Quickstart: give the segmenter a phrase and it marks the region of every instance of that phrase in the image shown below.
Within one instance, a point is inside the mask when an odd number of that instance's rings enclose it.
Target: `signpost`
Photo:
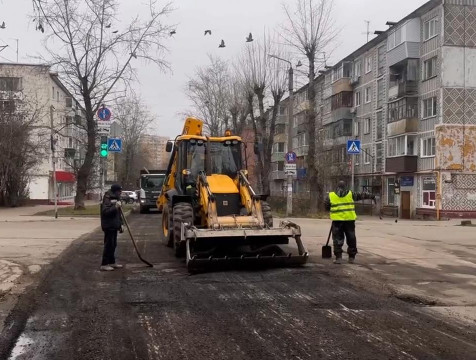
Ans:
[[[297,165],[295,164],[285,164],[285,175],[294,177],[297,176]]]
[[[108,151],[117,152],[109,149],[109,142],[104,141],[110,133],[112,112],[107,107],[103,106],[97,110],[97,116],[99,120],[97,120],[97,133],[101,135],[100,162],[100,177],[101,179],[100,190],[101,202],[104,191],[105,175],[105,160],[107,156]],[[107,144],[107,149],[102,148]],[[120,147],[122,148],[122,143]]]
[[[108,141],[108,152],[115,152],[119,153],[122,152],[122,139],[118,138],[109,138]]]
[[[99,109],[98,110],[97,115],[100,120],[105,121],[109,121],[111,118],[112,113],[111,112],[109,109],[103,106]]]
[[[357,155],[361,153],[361,144],[360,140],[348,140],[347,143],[347,154],[352,155]],[[354,191],[355,175],[355,165],[354,156],[351,156],[351,169],[352,173],[351,182],[351,190]]]

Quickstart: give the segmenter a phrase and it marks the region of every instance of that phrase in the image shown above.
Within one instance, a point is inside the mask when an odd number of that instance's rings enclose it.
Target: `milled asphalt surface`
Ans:
[[[476,337],[474,328],[427,315],[422,306],[404,302],[382,293],[371,292],[347,279],[332,264],[323,265],[312,262],[302,269],[272,269],[261,271],[231,271],[210,273],[188,276],[183,262],[174,258],[171,250],[159,243],[157,234],[160,218],[158,214],[142,215],[133,214],[129,219],[144,256],[155,264],[154,268],[147,268],[136,259],[131,242],[125,235],[120,237],[118,255],[120,260],[128,265],[124,269],[108,273],[98,271],[102,246],[102,233],[98,232],[75,242],[54,264],[50,271],[43,274],[40,285],[21,297],[17,306],[8,318],[0,339],[0,359],[276,359],[475,359]],[[341,265],[348,270],[353,265]]]

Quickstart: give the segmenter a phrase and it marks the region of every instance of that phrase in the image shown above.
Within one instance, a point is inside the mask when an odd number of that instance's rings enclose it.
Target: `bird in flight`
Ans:
[[[118,30],[116,30],[111,33],[115,34],[118,33]]]
[[[176,34],[176,30],[171,30],[173,31],[170,31],[169,35],[170,33],[170,36],[172,36]]]
[[[110,23],[105,26],[107,28],[111,28],[111,25],[113,24]]]
[[[219,48],[225,48],[226,47],[225,44],[224,40],[221,40],[221,42],[219,46]]]
[[[6,27],[6,25],[4,21],[3,21],[0,27],[1,29],[5,29]]]
[[[204,36],[205,34],[205,36],[208,35],[212,35],[212,31],[210,30],[205,30]]]
[[[249,33],[248,37],[246,38],[246,42],[253,42],[254,40],[252,34],[253,33]]]

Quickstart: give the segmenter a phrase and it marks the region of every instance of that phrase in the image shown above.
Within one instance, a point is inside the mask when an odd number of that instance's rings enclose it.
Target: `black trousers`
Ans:
[[[354,257],[357,253],[357,241],[355,233],[355,221],[333,221],[332,226],[332,230],[334,250],[334,255],[337,257],[341,257],[343,252],[342,248],[346,239],[348,249],[347,251],[350,257]]]
[[[104,247],[102,261],[102,263],[103,267],[104,265],[115,264],[115,251],[117,244],[117,235],[118,231],[116,230],[107,230],[105,231],[104,232]]]

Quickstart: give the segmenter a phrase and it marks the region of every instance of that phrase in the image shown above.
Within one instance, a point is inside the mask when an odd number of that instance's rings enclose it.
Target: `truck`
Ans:
[[[246,163],[244,144],[239,136],[233,135],[228,129],[222,137],[210,137],[202,134],[204,122],[195,118],[188,118],[185,122],[183,132],[172,141],[167,142],[166,151],[172,153],[161,193],[157,201],[158,207],[163,209],[160,237],[163,243],[174,250],[175,256],[185,258],[188,270],[192,273],[224,267],[245,265],[260,266],[264,265],[295,266],[306,264],[309,256],[301,240],[301,230],[299,226],[289,221],[282,221],[278,227],[274,227],[271,207],[266,201],[266,195],[257,194],[250,184]],[[298,254],[285,251],[290,239],[295,239]]]
[[[139,198],[140,214],[148,213],[152,209],[158,209],[160,213],[163,209],[157,206],[157,200],[160,194],[166,176],[167,170],[149,170],[145,169],[140,171],[140,189]]]

